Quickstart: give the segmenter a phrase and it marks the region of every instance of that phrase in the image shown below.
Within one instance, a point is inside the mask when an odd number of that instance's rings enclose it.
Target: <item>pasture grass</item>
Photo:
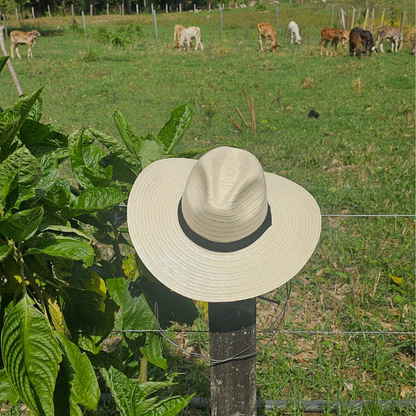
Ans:
[[[266,171],[277,173],[302,185],[315,197],[323,214],[392,214],[413,215],[415,206],[415,60],[410,51],[414,21],[406,29],[406,46],[397,53],[375,54],[358,59],[342,54],[335,58],[321,57],[319,53],[320,27],[330,24],[330,6],[305,4],[279,5],[280,26],[277,35],[281,47],[275,54],[258,52],[256,24],[261,21],[275,24],[274,6],[267,6],[269,13],[257,13],[252,10],[224,10],[224,33],[219,34],[219,11],[190,13],[158,15],[158,39],[154,34],[153,20],[149,15],[87,17],[87,36],[69,28],[69,18],[38,19],[35,24],[42,34],[33,50],[34,60],[14,60],[13,64],[24,91],[29,92],[44,84],[44,120],[67,134],[83,126],[92,126],[108,134],[117,135],[112,115],[115,110],[120,110],[139,134],[156,133],[167,120],[173,108],[188,102],[195,117],[181,147],[236,145],[255,154]],[[312,331],[389,331],[410,332],[415,330],[415,222],[411,217],[383,218],[323,217],[320,243],[310,261],[294,279],[282,329],[309,331],[301,334],[278,333],[258,355],[257,377],[259,398],[277,400],[393,400],[415,398],[415,341],[413,335],[317,334]],[[181,373],[176,393],[209,397],[209,369],[203,360],[190,359],[177,350],[167,347],[171,370]],[[140,23],[143,33],[123,48],[94,40],[94,32],[102,25],[120,26]],[[201,26],[204,51],[180,53],[173,49],[173,26],[177,23]],[[259,300],[258,311],[259,349],[271,339],[264,331],[281,308]],[[176,342],[191,350],[205,354],[209,349],[208,334],[176,336]],[[408,415],[410,411],[385,409],[375,405],[360,412],[340,408],[339,415]],[[5,108],[16,100],[16,93],[5,69],[1,75],[1,106]],[[236,111],[236,106],[250,123],[244,91],[254,99],[257,135],[244,126]],[[298,21],[304,42],[299,46],[291,45],[287,25],[291,19]],[[194,328],[207,330],[206,317],[202,312]],[[282,415],[302,415],[302,409],[294,408],[276,413]],[[277,290],[267,296],[285,301],[285,290]],[[242,134],[230,123],[229,114],[244,128]],[[164,375],[154,368],[151,375],[156,380]],[[319,118],[308,118],[311,109],[319,113]],[[409,5],[409,18],[414,15],[414,5]],[[207,414],[188,409],[184,414]],[[27,53],[21,46],[21,56]]]

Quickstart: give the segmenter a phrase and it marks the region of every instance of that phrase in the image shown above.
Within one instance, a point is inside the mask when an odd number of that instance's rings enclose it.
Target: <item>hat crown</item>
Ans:
[[[182,205],[183,217],[190,228],[199,235],[210,241],[226,243],[237,241],[251,234],[258,229],[266,217],[268,208],[265,178],[262,167],[257,159],[250,153],[244,150],[226,147],[221,147],[211,151],[203,156],[195,165],[188,178],[182,198]]]

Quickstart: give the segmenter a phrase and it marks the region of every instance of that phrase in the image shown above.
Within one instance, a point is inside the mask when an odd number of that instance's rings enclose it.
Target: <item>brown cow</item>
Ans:
[[[338,55],[337,50],[337,46],[338,44],[341,40],[342,35],[342,31],[339,29],[334,29],[329,27],[325,27],[321,29],[321,34],[320,53],[322,57],[323,55],[323,48],[325,48],[326,56],[329,56],[328,53],[327,46],[330,41],[331,43],[330,55],[332,57],[333,46],[334,47],[335,55],[336,56]]]
[[[281,46],[277,41],[275,31],[272,25],[265,23],[260,23],[257,25],[259,37],[259,50],[263,51],[264,52],[262,45],[262,37],[264,37],[266,41],[266,51],[268,51],[269,42],[273,43],[272,44],[272,52],[275,52],[279,46]]]
[[[361,54],[366,54],[365,50],[361,50],[361,45],[363,41],[361,37],[361,34],[359,30],[355,28],[351,30],[349,39],[349,43],[350,55],[352,56],[356,55],[359,59],[361,58]]]
[[[28,48],[28,59],[30,56],[33,60],[32,48],[35,44],[37,36],[38,37],[42,35],[34,29],[30,32],[24,32],[15,30],[10,33],[11,43],[11,55],[14,59],[14,50],[16,50],[16,53],[19,59],[21,59],[18,49],[19,45],[27,44]]]

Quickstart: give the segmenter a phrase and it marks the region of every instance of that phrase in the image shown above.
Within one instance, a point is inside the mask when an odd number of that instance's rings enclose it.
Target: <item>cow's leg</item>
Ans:
[[[19,52],[18,47],[18,45],[16,45],[15,48],[16,53],[19,59],[22,59]]]
[[[322,39],[321,38],[320,49],[320,54],[322,58],[323,55],[323,44],[324,40]]]
[[[260,51],[264,51],[262,45],[262,37],[260,33],[259,36],[259,49]]]
[[[30,55],[31,60],[32,58],[33,60],[32,47],[28,45],[28,59]]]
[[[16,45],[11,45],[10,49],[11,51],[11,56],[14,60],[14,46]]]
[[[328,51],[328,45],[329,41],[327,40],[325,40],[324,46],[327,58],[329,56]]]
[[[338,55],[337,49],[338,43],[337,41],[335,42],[334,43],[335,57],[339,56]]]
[[[291,44],[293,44],[293,35],[294,37],[293,31],[291,31]]]

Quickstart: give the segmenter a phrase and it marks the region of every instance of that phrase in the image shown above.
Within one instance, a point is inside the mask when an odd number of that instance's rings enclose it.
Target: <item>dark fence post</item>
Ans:
[[[210,356],[212,360],[224,360],[238,354],[241,358],[219,363],[211,362],[211,416],[228,416],[232,415],[247,416],[256,416],[256,358],[255,354],[256,348],[256,298],[241,301],[222,303],[209,303]]]

